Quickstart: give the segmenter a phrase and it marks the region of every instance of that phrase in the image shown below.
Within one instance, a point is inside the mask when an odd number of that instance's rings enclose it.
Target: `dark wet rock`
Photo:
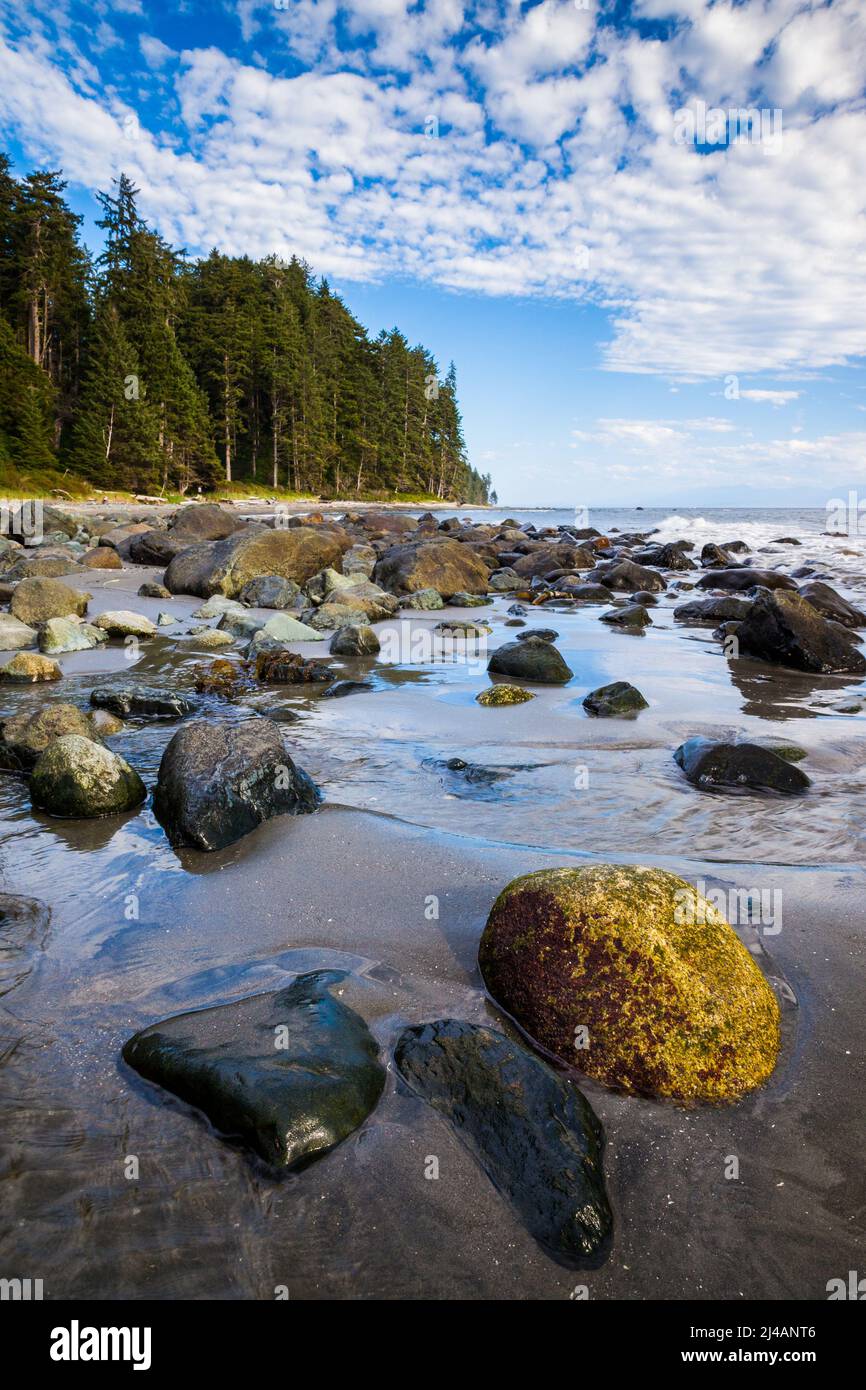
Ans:
[[[572,678],[573,674],[556,647],[549,642],[522,633],[523,640],[507,643],[493,652],[488,663],[488,672],[508,676],[516,679],[548,684],[563,684]]]
[[[512,566],[515,573],[524,581],[534,577],[543,577],[556,571],[566,573],[575,570],[592,569],[596,562],[596,556],[589,550],[578,546],[561,543],[550,545],[541,545],[515,561]]]
[[[599,620],[607,624],[629,628],[641,628],[648,625],[652,625],[652,618],[643,605],[637,604],[629,604],[600,615]]]
[[[285,748],[279,727],[270,720],[254,717],[239,725],[198,720],[185,724],[172,738],[161,758],[153,810],[173,844],[188,844],[205,851],[220,849],[240,839],[264,821],[281,814],[314,811],[322,797],[307,773],[296,767]]]
[[[697,568],[693,561],[686,555],[678,544],[665,544],[635,553],[633,557],[634,562],[642,565],[680,571],[689,571]]]
[[[785,536],[787,537],[776,538],[773,543],[794,546],[801,546],[801,541],[795,537]]]
[[[798,768],[791,766],[790,762],[756,743],[742,742],[714,742],[705,738],[697,737],[687,741],[674,752],[674,759],[683,770],[688,781],[701,789],[713,789],[722,788],[768,790],[783,794],[795,794],[803,791],[811,785],[810,779]]]
[[[518,618],[505,619],[504,627],[519,628],[526,627],[525,620]]]
[[[0,768],[7,771],[29,771],[50,743],[63,736],[73,734],[100,742],[86,715],[75,706],[67,703],[53,703],[37,710],[18,713],[5,720],[0,727]]]
[[[105,709],[123,719],[131,718],[176,719],[184,717],[192,711],[193,705],[184,695],[159,688],[126,682],[96,686],[91,692],[90,701],[95,708]]]
[[[216,503],[192,503],[180,508],[169,521],[169,529],[171,534],[186,541],[187,545],[220,540],[229,537],[243,527],[243,521]]]
[[[535,698],[534,694],[518,686],[504,683],[498,683],[476,695],[476,702],[483,706],[507,706],[521,704]]]
[[[97,818],[128,811],[141,804],[147,793],[143,781],[123,758],[89,736],[66,734],[52,741],[38,759],[30,776],[30,792],[33,805],[55,816],[67,818]]]
[[[613,591],[605,584],[583,582],[575,583],[567,580],[556,585],[557,592],[561,592],[571,601],[590,604],[599,604],[612,602]]]
[[[298,654],[280,648],[258,652],[255,661],[255,672],[257,680],[261,682],[272,682],[294,684],[305,684],[331,681],[336,673],[326,658],[306,658]]]
[[[375,685],[370,681],[351,679],[344,679],[336,682],[322,691],[322,697],[342,698],[353,694],[373,690]]]
[[[724,548],[714,543],[708,543],[703,546],[700,558],[702,566],[706,568],[715,567],[727,567],[735,564],[730,553]]]
[[[602,1126],[579,1089],[526,1049],[493,1030],[462,1021],[442,1020],[404,1030],[397,1043],[394,1059],[403,1078],[415,1092],[448,1120],[456,1135],[513,1207],[533,1237],[556,1261],[573,1269],[598,1264],[604,1256],[613,1222],[604,1184]]]
[[[796,591],[798,586],[787,576],[776,571],[761,570],[748,567],[736,567],[731,569],[707,573],[696,583],[699,589],[721,589],[739,592],[758,587]]]
[[[751,607],[751,600],[741,599],[734,597],[721,597],[702,600],[694,600],[676,607],[673,614],[675,620],[688,624],[711,624],[729,620],[741,621],[747,615]]]
[[[301,592],[299,585],[278,575],[263,575],[252,580],[240,591],[239,598],[241,602],[253,607],[279,610],[286,609],[295,604]]]
[[[810,601],[798,593],[778,592],[758,594],[738,633],[741,653],[766,661],[806,671],[819,672],[866,672],[866,659],[855,644],[849,629],[824,617]]]
[[[480,942],[479,966],[492,997],[542,1046],[602,1084],[629,1092],[690,1101],[732,1101],[765,1082],[774,1069],[780,1045],[780,1017],[775,995],[751,955],[718,910],[683,880],[664,870],[627,865],[593,864],[586,867],[544,870],[513,880],[495,901]]]
[[[380,650],[380,641],[372,627],[364,625],[350,625],[336,630],[328,648],[331,654],[350,657],[376,655]]]
[[[633,601],[643,607],[658,606],[658,596],[647,591],[636,591],[633,595]]]
[[[137,592],[138,596],[162,600],[171,599],[172,596],[169,590],[161,583],[154,581],[147,581],[140,586]]]
[[[541,628],[532,628],[521,634],[517,639],[519,641],[525,641],[534,638],[547,642],[554,642],[559,638],[559,634],[555,629]]]
[[[787,761],[795,763],[800,761],[808,756],[807,750],[781,736],[768,736],[755,737],[751,741],[759,747],[764,748]]]
[[[656,571],[628,560],[609,562],[596,568],[591,575],[592,582],[601,582],[609,589],[634,592],[640,590],[646,590],[650,592],[663,592],[666,587],[664,580]]]
[[[428,758],[423,760],[422,766],[446,774],[446,782],[451,782],[455,779],[470,786],[485,788],[512,777],[513,769],[492,767],[467,761],[459,757],[454,757],[447,759]]]
[[[374,577],[377,584],[397,595],[410,594],[426,589],[434,589],[446,600],[456,593],[486,591],[488,568],[468,545],[452,539],[434,539],[392,546],[388,549],[376,565]]]
[[[749,552],[750,548],[748,544],[741,540],[735,540],[723,543],[721,550],[729,554],[744,554]]]
[[[866,614],[840,595],[829,584],[815,580],[801,587],[800,594],[825,617],[850,628],[866,627]]]
[[[135,564],[165,567],[181,552],[190,548],[195,542],[187,536],[176,535],[165,530],[153,529],[131,537],[126,548],[129,560]]]
[[[301,976],[282,991],[251,996],[212,1008],[178,1015],[139,1031],[123,1046],[123,1060],[141,1076],[203,1112],[220,1135],[237,1138],[269,1165],[285,1169],[322,1155],[358,1128],[376,1105],[384,1086],[385,1072],[378,1058],[378,1045],[361,1017],[331,993],[331,987],[343,978],[341,972],[323,971]]]
[[[618,681],[596,689],[587,695],[582,703],[590,714],[601,717],[635,717],[639,711],[648,707],[648,703],[640,692],[628,682]]]
[[[800,579],[812,577],[816,572],[813,566],[803,565],[791,571],[791,577],[795,579]]]
[[[524,605],[520,603],[513,603],[507,608],[507,613],[513,616],[521,617],[526,615],[528,611]]]
[[[174,557],[166,570],[164,582],[173,594],[184,593],[206,598],[219,593],[232,598],[237,597],[249,582],[264,575],[277,575],[301,585],[322,568],[338,567],[348,538],[338,529],[312,526],[278,529],[257,525],[247,525],[226,539],[184,550]]]
[[[55,617],[84,616],[87,610],[89,595],[71,588],[58,579],[37,577],[24,579],[18,584],[13,594],[10,605],[11,614],[25,624],[34,625]]]

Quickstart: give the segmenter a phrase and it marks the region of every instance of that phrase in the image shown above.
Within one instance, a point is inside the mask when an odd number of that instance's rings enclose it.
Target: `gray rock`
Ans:
[[[801,770],[765,747],[752,743],[713,742],[705,738],[697,737],[687,741],[675,751],[674,756],[689,782],[703,790],[727,789],[772,791],[784,794],[794,794],[804,791],[811,785],[810,780]]]
[[[34,805],[58,817],[97,818],[133,809],[145,799],[146,789],[140,777],[123,758],[89,737],[67,734],[51,742],[36,762],[30,778],[30,793]]]

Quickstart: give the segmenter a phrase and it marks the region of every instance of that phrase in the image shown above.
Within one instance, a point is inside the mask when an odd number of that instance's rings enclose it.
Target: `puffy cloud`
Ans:
[[[266,0],[237,0],[238,33],[256,49],[243,57],[215,41],[175,56],[144,13],[136,43],[149,67],[172,74],[177,107],[160,104],[159,117],[130,122],[134,88],[124,88],[115,47],[103,56],[77,21],[73,0],[36,0],[27,19],[7,0],[0,0],[6,37],[0,40],[0,114],[33,158],[46,159],[89,187],[104,185],[123,166],[141,185],[144,211],[187,248],[303,254],[327,274],[369,279],[398,274],[456,289],[592,301],[607,312],[611,328],[601,359],[611,371],[660,373],[677,380],[818,370],[866,353],[866,259],[862,253],[866,171],[866,111],[862,97],[866,16],[861,0],[837,0],[832,6],[782,0],[638,0],[636,16],[669,22],[663,39],[565,0],[543,0],[528,10],[513,0],[431,0],[420,9],[405,0]],[[701,151],[678,137],[677,111],[710,108],[780,107],[782,139],[768,145],[750,139]],[[137,0],[116,0],[110,8],[133,25]],[[773,390],[760,397],[778,405],[794,395]]]

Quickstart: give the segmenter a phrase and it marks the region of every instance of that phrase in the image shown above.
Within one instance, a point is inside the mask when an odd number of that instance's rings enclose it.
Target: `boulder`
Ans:
[[[335,674],[334,667],[324,658],[307,658],[287,650],[277,648],[260,651],[255,657],[255,676],[261,682],[271,682],[291,684],[302,684],[330,682]]]
[[[825,617],[850,628],[866,627],[866,614],[836,592],[830,585],[818,580],[814,580],[800,588],[800,594],[805,599]]]
[[[153,581],[149,581],[142,584],[137,591],[138,596],[162,600],[172,598],[170,591],[163,584]]]
[[[284,990],[254,995],[219,1006],[178,1015],[140,1030],[123,1046],[123,1060],[140,1075],[203,1112],[219,1134],[239,1139],[266,1163],[284,1170],[322,1155],[358,1128],[376,1105],[385,1084],[385,1071],[379,1060],[377,1044],[362,1018],[330,992],[343,977],[342,972],[322,971],[300,976]]]
[[[29,771],[52,742],[61,737],[72,734],[100,742],[98,734],[92,727],[86,715],[73,705],[66,703],[54,703],[34,711],[24,711],[5,720],[0,727],[0,767],[7,771]]]
[[[628,682],[618,681],[599,688],[588,694],[583,700],[583,705],[589,714],[601,717],[623,717],[634,718],[640,710],[648,708],[648,703],[640,692]]]
[[[11,614],[25,624],[33,625],[44,622],[52,618],[72,615],[82,617],[87,611],[89,595],[75,590],[55,578],[29,578],[21,581],[16,587],[10,605]]]
[[[582,867],[545,870],[513,880],[495,901],[481,939],[479,962],[484,980],[494,999],[544,1048],[597,1081],[627,1092],[691,1101],[732,1102],[766,1081],[773,1071],[780,1047],[780,1017],[775,995],[751,955],[719,911],[688,884],[669,872],[636,866],[595,864]]]
[[[93,626],[105,632],[111,638],[122,638],[130,636],[144,639],[154,636],[157,630],[156,625],[146,616],[127,610],[111,610],[103,613],[94,619]]]
[[[552,684],[564,684],[572,678],[573,674],[556,647],[549,642],[531,636],[506,644],[493,652],[488,663],[488,672],[539,683]]]
[[[796,592],[797,584],[787,576],[778,572],[744,567],[737,567],[730,569],[707,573],[696,582],[699,589],[721,589],[730,591],[741,592],[760,587],[773,590],[782,589]]]
[[[108,546],[98,545],[85,553],[81,558],[81,565],[87,568],[120,570],[123,568],[121,557],[116,550]]]
[[[172,536],[185,540],[187,545],[225,539],[244,527],[244,522],[233,514],[216,503],[191,503],[180,508],[169,521],[169,531]]]
[[[740,621],[748,614],[752,601],[731,596],[692,601],[675,607],[673,615],[675,620],[687,624],[716,624],[723,621]]]
[[[287,642],[324,641],[324,634],[286,613],[279,613],[262,625],[254,632],[250,649],[251,654],[268,646],[284,646]],[[227,622],[225,617],[220,624],[221,627]]]
[[[123,758],[86,736],[69,734],[53,740],[39,757],[30,777],[30,793],[34,806],[59,817],[96,818],[131,810],[145,800],[146,788],[140,777]]]
[[[416,593],[424,589],[434,589],[446,600],[459,591],[475,592],[487,589],[488,567],[463,543],[449,539],[436,540],[432,539],[390,547],[377,564],[374,573],[375,583],[397,595]]]
[[[365,625],[353,626],[349,625],[337,630],[331,640],[329,650],[331,654],[348,657],[367,656],[376,655],[380,650],[380,642],[373,629]]]
[[[0,651],[17,650],[34,646],[38,638],[38,632],[36,628],[29,625],[9,613],[0,613]]]
[[[514,562],[511,568],[523,581],[536,577],[543,577],[553,571],[591,570],[596,562],[596,557],[588,550],[581,547],[562,543],[540,546]]]
[[[478,694],[475,698],[477,703],[483,706],[509,706],[523,703],[535,698],[533,693],[518,686],[505,683],[496,683]]]
[[[190,701],[178,693],[135,683],[100,684],[91,691],[90,702],[95,708],[107,710],[123,719],[134,717],[139,718],[172,719],[183,718],[193,710]]]
[[[344,575],[360,574],[367,578],[371,577],[378,558],[377,551],[373,546],[357,544],[350,547],[344,554],[342,558],[342,571]]]
[[[713,567],[724,567],[731,566],[736,563],[727,549],[721,547],[714,543],[707,543],[702,547],[700,559],[702,566],[706,568]]]
[[[629,604],[600,615],[599,620],[607,624],[632,628],[639,628],[652,624],[652,619],[644,606],[639,604]]]
[[[397,1068],[408,1085],[443,1117],[498,1190],[508,1200],[533,1237],[560,1264],[574,1268],[597,1265],[604,1256],[613,1222],[604,1184],[602,1127],[591,1107],[577,1087],[523,1047],[496,1031],[464,1021],[443,1020],[405,1029],[394,1048]]]
[[[7,581],[14,582],[34,578],[54,578],[82,571],[77,559],[47,554],[30,554],[5,570],[4,577]]]
[[[161,760],[153,804],[156,815],[173,844],[187,844],[205,851],[219,850],[241,838],[264,821],[281,814],[313,811],[321,801],[320,793],[308,775],[296,767],[286,751],[279,726],[266,718],[252,718],[239,725],[195,720],[183,726],[170,741]]]
[[[445,605],[442,595],[435,589],[431,588],[421,589],[406,597],[402,597],[400,601],[401,608],[423,611],[432,611],[442,609]]]
[[[55,654],[94,649],[107,640],[107,634],[101,629],[75,618],[52,618],[42,625],[39,631],[39,646],[42,653]]]
[[[289,608],[295,604],[301,592],[299,585],[278,575],[262,575],[248,582],[239,593],[239,601],[252,607],[280,610]]]
[[[634,554],[634,563],[678,571],[686,571],[696,569],[696,565],[683,551],[678,544],[665,544]]]
[[[152,529],[131,538],[128,544],[128,558],[135,564],[166,567],[174,557],[194,544],[190,538],[159,529]]]
[[[61,679],[62,671],[58,664],[44,656],[35,653],[20,651],[8,662],[0,668],[0,681],[11,683],[34,683]]]
[[[784,592],[759,592],[741,625],[737,635],[741,654],[805,671],[816,672],[847,672],[858,673],[866,671],[866,659],[855,643],[849,629],[825,618],[809,600],[798,593]]]
[[[688,781],[701,789],[768,790],[784,794],[795,794],[803,791],[811,784],[809,778],[787,760],[759,744],[747,742],[716,742],[696,736],[675,750],[674,758],[685,774]]]
[[[656,571],[628,560],[618,560],[609,562],[599,566],[592,572],[591,579],[594,583],[600,582],[609,589],[630,591],[645,590],[651,592],[663,592],[666,587],[664,580]]]
[[[275,575],[301,585],[322,568],[339,566],[346,545],[341,533],[326,527],[301,527],[277,529],[256,525],[247,525],[230,537],[207,545],[193,546],[174,557],[166,570],[164,581],[171,592],[191,594],[204,598],[219,593],[233,598],[240,594],[249,582],[264,575]]]
[[[234,639],[229,632],[211,628],[195,636],[196,645],[209,649],[215,649],[232,645]]]

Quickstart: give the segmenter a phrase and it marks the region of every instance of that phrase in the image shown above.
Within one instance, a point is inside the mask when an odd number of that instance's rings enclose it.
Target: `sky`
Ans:
[[[818,505],[866,486],[866,0],[476,0],[175,0],[0,0],[0,133],[19,174],[36,167],[62,168],[88,244],[98,246],[93,194],[125,170],[140,189],[140,212],[172,243],[198,253],[302,255],[373,332],[395,325],[433,351],[444,369],[454,359],[471,462],[492,478],[501,501],[512,505]]]

